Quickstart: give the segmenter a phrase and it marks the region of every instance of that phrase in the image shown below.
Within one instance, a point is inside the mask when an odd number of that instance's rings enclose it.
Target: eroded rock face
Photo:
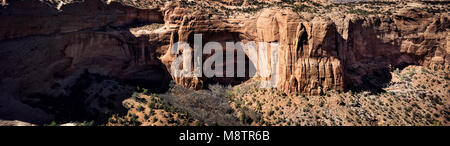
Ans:
[[[342,34],[345,45],[341,50],[345,50],[340,56],[345,64],[345,84],[349,89],[356,88],[361,85],[366,85],[370,88],[381,88],[377,86],[388,81],[390,77],[385,75],[386,71],[396,68],[401,68],[413,64],[439,69],[448,69],[448,53],[444,53],[447,47],[445,41],[448,36],[448,29],[444,29],[436,30],[431,33],[427,30],[437,27],[449,26],[448,15],[445,13],[432,15],[425,12],[419,12],[412,9],[404,9],[390,17],[372,17],[344,20],[347,25],[337,27],[344,28]],[[441,58],[442,62],[436,62],[432,61],[434,57]],[[434,21],[443,22],[436,26]]]
[[[282,63],[289,68],[280,70],[281,74],[280,80],[285,82],[278,87],[287,92],[297,91],[312,95],[316,95],[329,89],[335,89],[339,90],[348,89],[380,89],[390,78],[387,72],[391,69],[411,64],[423,65],[431,68],[448,69],[448,56],[446,52],[448,36],[448,14],[440,14],[432,16],[428,13],[424,12],[420,12],[410,9],[405,9],[390,17],[369,17],[365,18],[357,17],[344,18],[337,20],[327,20],[327,18],[316,18],[307,22],[298,23],[295,40],[296,44],[291,47],[286,56],[282,57],[290,63]]]
[[[1,7],[0,40],[0,67],[1,85],[6,87],[1,92],[16,101],[25,101],[30,95],[43,94],[54,97],[61,96],[70,96],[72,91],[65,89],[74,85],[77,78],[85,72],[104,76],[109,80],[146,85],[146,87],[163,90],[170,80],[189,88],[201,89],[211,82],[226,82],[230,79],[214,79],[190,77],[175,78],[170,70],[171,63],[182,54],[171,54],[173,44],[181,41],[188,42],[193,48],[193,36],[198,33],[203,34],[203,43],[210,41],[218,41],[224,47],[224,42],[230,41],[279,43],[278,76],[278,89],[288,93],[303,93],[307,95],[318,95],[331,90],[378,89],[391,78],[386,72],[394,68],[415,64],[438,69],[449,69],[449,13],[437,13],[433,14],[412,9],[402,9],[390,16],[369,16],[365,17],[332,13],[321,16],[302,16],[290,10],[264,9],[253,14],[240,16],[227,16],[217,15],[210,11],[201,9],[191,9],[178,2],[172,2],[159,9],[139,9],[114,2],[108,5],[101,1],[93,1],[65,4],[58,10],[36,1],[11,1],[6,7]],[[134,31],[127,28],[143,23],[147,25],[158,23],[162,25],[155,30],[142,29]],[[130,87],[126,86],[118,94],[126,97]],[[51,119],[51,116],[39,111],[34,115]],[[262,71],[253,59],[245,64],[253,64],[258,72]],[[7,86],[12,85],[19,90],[7,90]],[[94,109],[99,109],[93,104]]]
[[[13,43],[23,42],[9,39],[27,36],[55,34],[50,36],[36,37],[32,39],[26,37],[28,44],[21,46],[23,54],[28,48],[31,52],[39,46],[52,46],[45,50],[51,52],[48,57],[42,57],[39,49],[33,59],[23,67],[32,66],[38,69],[50,67],[45,72],[63,74],[73,72],[80,68],[92,68],[96,72],[121,78],[134,76],[142,66],[157,66],[162,63],[170,73],[170,65],[177,56],[171,53],[171,48],[174,43],[182,41],[193,45],[193,35],[199,33],[204,34],[204,42],[213,41],[241,41],[245,42],[250,41],[276,42],[280,44],[279,49],[279,64],[278,88],[287,92],[299,92],[316,95],[330,89],[342,90],[362,85],[373,81],[363,81],[375,71],[384,69],[403,64],[422,64],[426,66],[448,69],[447,59],[448,39],[448,14],[444,13],[435,15],[410,9],[401,10],[391,17],[381,17],[373,16],[364,18],[343,16],[331,19],[329,16],[319,17],[309,20],[289,10],[266,9],[253,16],[226,18],[204,10],[194,10],[183,7],[180,3],[169,3],[161,10],[142,10],[114,3],[108,5],[99,1],[91,1],[83,3],[75,3],[63,6],[60,11],[35,1],[11,2],[9,7],[3,10],[2,17],[5,21],[0,25],[4,48],[20,48]],[[110,31],[107,27],[117,27],[136,22],[160,22],[164,20],[166,25],[162,31],[157,33],[153,32],[138,35],[121,31]],[[5,54],[4,60],[5,72],[3,76],[23,75],[26,70],[13,71],[21,65],[10,65],[21,61],[12,54]],[[173,78],[177,83],[196,89],[203,88],[204,78]],[[40,19],[30,23],[13,23],[25,21],[23,19],[33,20],[37,12],[23,11],[32,8],[39,12]],[[90,13],[79,12],[74,9],[88,9]],[[42,75],[43,71],[35,71]]]
[[[85,29],[102,27],[107,25],[113,27],[121,26],[132,23],[136,21],[147,22],[162,22],[162,14],[154,10],[143,10],[119,4],[114,2],[108,5],[99,0],[92,0],[84,2],[76,2],[62,6],[59,10],[39,1],[32,0],[30,1],[10,1],[7,6],[3,7],[1,16],[3,21],[0,25],[0,39],[7,39],[32,35],[48,35],[60,33],[65,33],[84,30]]]
[[[431,15],[425,12],[419,12],[412,9],[401,10],[392,16],[378,16],[360,17],[343,15],[318,17],[310,20],[289,10],[282,10],[266,9],[255,15],[244,19],[232,18],[220,21],[216,19],[226,19],[215,15],[207,16],[208,12],[180,12],[187,10],[177,9],[166,13],[166,17],[174,28],[172,42],[185,41],[194,33],[206,33],[212,31],[222,31],[239,33],[240,41],[252,41],[275,42],[279,43],[278,89],[291,93],[299,92],[309,95],[319,95],[328,90],[352,90],[369,89],[378,90],[391,79],[388,72],[394,68],[403,67],[410,64],[416,64],[443,69],[448,69],[448,56],[446,52],[448,36],[448,13]],[[203,87],[203,79],[179,78],[175,80],[179,83],[195,89]],[[162,58],[165,65],[171,64],[170,58],[174,59],[176,56],[168,54]]]
[[[1,119],[16,119],[38,123],[54,119],[54,115],[65,114],[71,118],[87,116],[95,117],[99,114],[116,112],[122,108],[121,100],[130,96],[134,88],[129,86],[139,85],[158,90],[166,90],[170,77],[164,67],[156,57],[159,50],[154,47],[157,43],[164,43],[162,35],[155,43],[154,34],[140,36],[133,34],[127,27],[141,23],[163,23],[162,14],[156,10],[143,10],[114,3],[107,5],[100,1],[89,1],[65,5],[59,10],[46,5],[37,1],[11,1],[7,6],[1,8],[1,19],[6,21],[0,22],[0,52],[1,56],[0,63],[2,67],[0,71],[1,81],[2,104],[0,112]],[[71,113],[84,113],[79,111],[75,112],[69,111],[81,109],[81,106],[87,115],[76,115]],[[57,111],[62,113],[49,113],[49,111],[56,111],[66,107],[67,111]],[[40,106],[51,108],[46,110]]]
[[[281,64],[279,72],[280,72],[279,84],[278,88],[288,93],[297,92],[308,94],[316,95],[320,94],[324,91],[332,89],[341,90],[343,89],[343,67],[341,64],[341,60],[337,57],[339,51],[336,45],[337,43],[336,29],[333,23],[321,20],[314,20],[311,22],[302,22],[294,24],[291,28],[291,33],[296,35],[293,37],[287,36],[288,40],[285,44],[289,44],[281,53],[280,59]]]

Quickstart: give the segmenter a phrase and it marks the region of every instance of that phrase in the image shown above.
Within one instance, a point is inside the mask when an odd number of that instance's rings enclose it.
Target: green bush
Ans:
[[[272,111],[271,109],[268,114],[270,116],[272,116],[274,113],[273,109]]]
[[[141,112],[145,110],[145,108],[140,105],[139,105],[137,109],[137,111]]]
[[[360,15],[367,16],[367,15],[376,14],[373,12],[360,9],[355,9],[351,8],[348,12],[348,13]]]

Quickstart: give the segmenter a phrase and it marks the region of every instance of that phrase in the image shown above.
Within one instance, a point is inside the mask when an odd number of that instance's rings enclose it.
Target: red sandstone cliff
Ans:
[[[189,88],[199,89],[212,79],[200,78],[174,78],[170,72],[170,65],[177,56],[170,53],[173,43],[183,41],[192,44],[192,38],[195,33],[203,33],[204,42],[213,41],[247,41],[279,42],[278,89],[288,93],[303,93],[309,95],[318,95],[328,90],[377,89],[390,78],[385,73],[394,68],[412,64],[444,70],[449,70],[449,30],[450,26],[448,12],[439,13],[422,11],[414,5],[396,10],[392,15],[372,15],[362,16],[333,12],[317,15],[297,13],[290,9],[266,8],[250,13],[243,12],[226,15],[213,11],[214,9],[202,9],[178,2],[167,3],[159,8],[143,9],[125,5],[115,2],[108,4],[101,1],[76,2],[63,5],[59,10],[37,1],[8,1],[8,5],[0,7],[0,67],[0,71],[3,99],[23,100],[31,95],[42,94],[56,96],[73,94],[63,87],[72,86],[75,79],[85,71],[132,83],[141,83],[149,87],[158,88],[167,85],[170,79]],[[157,27],[140,27],[141,24],[149,25]],[[258,61],[249,63],[257,65]],[[261,71],[257,66],[257,72]]]

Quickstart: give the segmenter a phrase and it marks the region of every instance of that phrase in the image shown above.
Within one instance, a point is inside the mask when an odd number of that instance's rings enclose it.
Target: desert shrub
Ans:
[[[271,109],[268,113],[269,116],[272,116],[274,113],[273,109],[272,111]]]
[[[90,121],[84,121],[80,123],[76,123],[76,125],[81,126],[94,126],[95,122],[92,120]]]
[[[244,111],[240,111],[238,117],[239,117],[239,121],[244,124],[245,124],[246,120],[245,122],[246,118],[246,115]]]
[[[311,13],[315,12],[315,9],[314,9],[309,6],[302,4],[300,5],[296,5],[292,6],[292,10],[295,12],[299,13],[300,12],[311,12]]]
[[[257,109],[260,110],[262,109],[261,103],[259,101],[255,102],[257,103]]]
[[[128,124],[132,126],[138,126],[142,124],[140,123],[142,122],[138,121],[138,116],[134,114],[129,114],[131,115],[128,120],[129,123]]]
[[[142,106],[140,104],[136,110],[140,112],[144,111],[146,109]]]
[[[209,89],[197,90],[198,91],[187,89],[179,85],[175,85],[166,93],[158,95],[166,102],[170,103],[180,111],[188,112],[190,117],[201,120],[201,122],[210,125],[216,123],[220,125],[240,125],[239,119],[235,117],[235,112],[230,105],[230,101],[227,97],[227,90],[232,90],[230,86],[214,85],[208,86]],[[242,101],[235,99],[234,103],[236,109],[241,109]],[[238,91],[237,89],[232,91]],[[208,114],[213,113],[215,114]]]
[[[365,16],[373,14],[376,14],[373,12],[360,9],[354,9],[352,8],[347,11],[348,13],[360,15]]]
[[[136,100],[138,98],[139,94],[138,92],[134,92],[131,97],[132,99]]]
[[[421,68],[421,72],[423,73],[430,74],[430,73],[426,68],[422,67]]]
[[[50,123],[45,126],[58,126],[57,122],[55,121],[51,121]]]

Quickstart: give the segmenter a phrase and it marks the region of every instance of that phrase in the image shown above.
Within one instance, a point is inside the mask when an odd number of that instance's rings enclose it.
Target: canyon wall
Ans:
[[[8,5],[0,8],[0,65],[1,89],[2,99],[23,101],[36,94],[44,94],[48,96],[69,96],[73,94],[68,88],[74,85],[78,77],[86,72],[100,75],[118,81],[164,91],[167,87],[170,79],[189,88],[198,89],[206,87],[208,83],[221,82],[239,82],[232,79],[214,79],[190,77],[175,78],[170,72],[171,64],[179,55],[171,54],[173,44],[180,41],[188,42],[193,48],[193,35],[198,33],[203,34],[203,42],[216,41],[223,43],[228,41],[257,42],[279,42],[278,81],[276,88],[287,93],[302,93],[308,95],[318,95],[330,90],[358,90],[362,89],[377,90],[390,80],[390,70],[412,64],[421,65],[435,69],[449,69],[449,30],[450,26],[448,13],[430,13],[413,9],[402,9],[391,15],[381,15],[361,16],[332,13],[319,16],[303,16],[290,10],[267,8],[255,13],[230,16],[217,15],[206,9],[192,9],[178,2],[167,3],[164,7],[157,9],[141,9],[114,2],[107,4],[99,0],[67,4],[58,9],[37,1],[8,1]],[[261,72],[257,62],[249,59],[246,64],[255,67],[257,72]],[[156,29],[149,29],[142,26],[158,24]],[[33,114],[38,117],[46,114]],[[238,81],[247,80],[251,75],[244,79]]]
[[[0,7],[0,57],[0,101],[0,116],[4,119],[16,119],[37,123],[53,119],[58,113],[51,113],[58,110],[68,110],[64,114],[72,119],[76,119],[79,108],[101,114],[109,113],[117,109],[123,108],[121,104],[122,99],[128,98],[134,89],[123,84],[141,85],[156,90],[166,90],[170,77],[164,67],[155,56],[160,51],[150,47],[164,42],[164,36],[154,39],[153,35],[139,36],[132,34],[128,28],[132,26],[138,26],[142,23],[164,23],[163,17],[159,10],[151,9],[139,9],[117,3],[106,4],[98,0],[79,2],[63,5],[60,10],[41,2],[32,1],[8,1],[8,5]]]
[[[410,65],[421,65],[432,68],[441,69],[448,69],[448,62],[449,18],[448,13],[429,13],[415,9],[407,8],[399,10],[394,14],[390,16],[383,15],[361,16],[332,13],[319,17],[302,16],[289,10],[267,9],[248,17],[234,17],[230,18],[213,15],[207,12],[180,8],[174,4],[175,9],[168,9],[165,14],[166,23],[173,27],[171,42],[184,41],[189,42],[189,38],[194,33],[222,32],[237,33],[239,37],[238,41],[249,42],[247,41],[279,42],[279,50],[278,83],[277,88],[288,93],[303,93],[307,95],[319,95],[328,90],[380,90],[390,79],[390,71]],[[175,78],[176,82],[195,89],[203,87],[201,78]],[[162,58],[163,62],[170,68],[170,64],[178,55],[171,55],[169,50]],[[251,62],[257,66],[258,62]]]

